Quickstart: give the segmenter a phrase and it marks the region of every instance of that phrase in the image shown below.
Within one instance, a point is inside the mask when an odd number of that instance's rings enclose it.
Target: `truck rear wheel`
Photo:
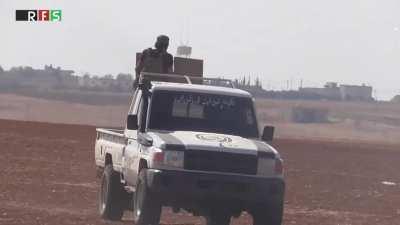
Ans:
[[[124,195],[124,190],[122,185],[120,182],[120,178],[117,172],[113,171],[112,165],[107,165],[104,170],[101,181],[101,186],[99,196],[99,213],[103,219],[116,221],[117,220],[121,220],[124,210],[124,203],[123,199]]]
[[[136,191],[134,195],[134,217],[135,225],[158,225],[160,220],[161,212],[161,205],[148,188],[147,183],[147,178],[146,173],[147,169],[142,169],[139,174],[136,186]]]

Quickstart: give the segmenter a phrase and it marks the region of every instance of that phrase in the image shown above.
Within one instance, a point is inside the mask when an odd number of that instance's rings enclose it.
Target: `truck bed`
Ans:
[[[96,130],[97,134],[96,139],[95,153],[95,157],[96,165],[103,168],[105,166],[107,159],[108,154],[113,160],[113,166],[116,171],[121,171],[121,165],[122,151],[126,145],[127,139],[124,134],[124,130],[119,129],[97,128]]]

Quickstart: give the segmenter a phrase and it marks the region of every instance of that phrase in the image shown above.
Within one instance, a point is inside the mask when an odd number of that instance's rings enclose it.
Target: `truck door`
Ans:
[[[137,141],[137,130],[128,130],[126,127],[125,134],[128,139],[127,144],[124,150],[123,155],[123,164],[124,178],[128,185],[132,185],[132,186],[136,184],[137,175],[137,171],[139,160],[139,145]],[[142,95],[141,90],[137,90],[135,94],[133,99],[133,103],[130,108],[129,113],[133,115],[138,115],[139,104],[140,104]]]

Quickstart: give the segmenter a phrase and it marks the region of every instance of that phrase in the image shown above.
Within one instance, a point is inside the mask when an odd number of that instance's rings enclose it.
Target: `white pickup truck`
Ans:
[[[182,209],[197,216],[204,216],[208,225],[229,225],[232,216],[237,217],[245,210],[252,215],[254,225],[281,225],[282,221],[285,186],[282,161],[277,151],[265,142],[272,141],[274,127],[265,126],[260,136],[253,98],[249,93],[232,87],[212,86],[220,83],[216,80],[210,79],[199,82],[192,82],[191,78],[185,76],[185,83],[159,82],[146,78],[146,74],[142,74],[142,81],[134,94],[124,130],[98,128],[95,149],[95,160],[101,180],[101,189],[99,195],[99,212],[102,218],[109,220],[120,220],[125,210],[133,210],[135,225],[159,224],[162,206],[171,207],[175,213]]]

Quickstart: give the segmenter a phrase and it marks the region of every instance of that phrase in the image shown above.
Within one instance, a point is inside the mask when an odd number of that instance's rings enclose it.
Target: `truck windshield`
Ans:
[[[150,117],[148,128],[150,129],[169,130],[173,131],[180,130],[193,131],[210,132],[236,135],[244,137],[249,137],[258,138],[258,128],[251,98],[208,94],[187,92],[169,91],[156,91],[152,94]]]

